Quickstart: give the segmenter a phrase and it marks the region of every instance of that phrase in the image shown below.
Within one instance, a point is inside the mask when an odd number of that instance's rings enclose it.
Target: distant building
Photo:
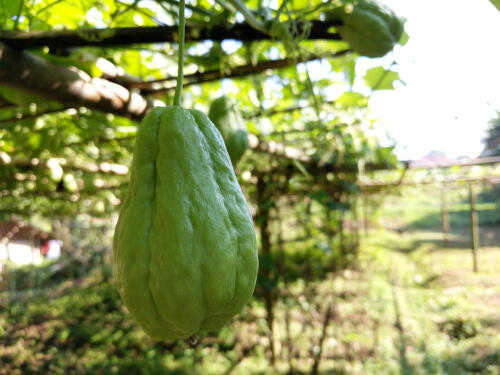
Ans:
[[[55,259],[60,257],[62,242],[56,238],[53,234],[41,230],[21,221],[15,220],[7,222],[0,222],[0,272],[2,272],[5,264],[9,262],[19,265],[32,264],[40,264],[44,258],[48,258]]]
[[[435,165],[445,164],[450,162],[453,161],[449,158],[447,156],[444,152],[435,150],[430,152],[422,158],[412,161],[411,164],[412,167],[425,167]]]

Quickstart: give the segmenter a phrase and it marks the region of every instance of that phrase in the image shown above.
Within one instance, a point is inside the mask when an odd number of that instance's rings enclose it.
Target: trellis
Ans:
[[[106,46],[127,45],[134,43],[175,42],[177,33],[176,25],[171,27],[52,31],[48,32],[6,33],[0,36],[0,84],[61,102],[61,107],[50,112],[83,107],[127,117],[137,121],[141,120],[152,106],[160,104],[144,96],[174,89],[171,83],[177,77],[167,77],[160,82],[143,82],[110,72],[102,77],[92,77],[83,72],[57,65],[31,53],[27,49],[45,46],[52,50],[83,46]],[[267,154],[279,160],[276,166],[271,163],[265,168],[254,172],[257,209],[255,219],[259,227],[261,242],[261,251],[264,255],[271,253],[270,210],[266,203],[277,195],[289,193],[287,185],[292,175],[303,175],[304,171],[312,177],[312,181],[320,181],[328,191],[327,174],[348,175],[352,180],[361,168],[366,171],[383,170],[394,167],[391,163],[369,163],[365,165],[325,162],[309,156],[302,150],[290,148],[277,142],[262,140],[250,134],[249,143],[252,150]],[[347,49],[326,55],[279,59],[233,67],[229,73],[216,70],[186,74],[185,86],[229,78],[236,78],[295,65],[302,62],[339,57],[351,52]],[[187,41],[235,39],[245,41],[270,39],[269,35],[257,31],[245,24],[218,26],[206,29],[187,28]],[[340,40],[338,34],[330,31],[332,26],[340,25],[338,20],[313,21],[308,39]],[[33,169],[46,167],[48,160],[15,160],[4,154],[0,163],[29,174]],[[64,169],[77,170],[94,173],[124,175],[122,166],[94,166],[90,169],[65,160]],[[275,297],[272,290],[264,290],[263,294],[270,331],[271,352],[274,360],[276,354],[273,344],[273,305]],[[328,193],[340,201],[343,190],[330,186]],[[342,249],[344,238],[344,220],[340,218],[338,231]],[[5,121],[18,121],[49,113],[45,112]],[[276,189],[271,187],[275,181],[284,178],[284,182]],[[329,306],[325,321],[325,331],[329,320],[331,307]],[[315,359],[315,371],[317,371],[321,353]],[[331,228],[325,228],[329,237],[335,234]],[[305,195],[310,192],[306,189],[298,194]],[[61,81],[58,86],[53,85],[54,80]],[[152,88],[160,83],[160,88]],[[2,105],[9,106],[5,100]]]
[[[449,248],[449,233],[450,229],[448,205],[447,194],[447,189],[465,185],[468,187],[470,219],[470,244],[472,259],[472,268],[474,272],[478,272],[478,268],[477,253],[480,246],[479,241],[479,230],[478,215],[476,207],[476,185],[496,185],[500,184],[500,175],[491,175],[480,177],[457,177],[439,180],[433,179],[429,179],[417,181],[405,181],[403,176],[398,182],[392,183],[367,183],[359,185],[365,196],[374,191],[381,190],[389,190],[396,187],[403,186],[439,186],[441,190],[441,228],[443,235],[443,248]],[[500,164],[500,157],[487,157],[480,158],[439,163],[427,163],[407,165],[407,169],[444,169],[452,167],[468,167],[475,166],[496,165]],[[364,203],[365,223],[367,219],[367,204],[365,198]]]

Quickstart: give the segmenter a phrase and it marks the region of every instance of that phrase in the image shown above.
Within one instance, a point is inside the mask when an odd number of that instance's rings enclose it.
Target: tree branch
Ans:
[[[299,58],[295,59],[289,58],[265,61],[253,65],[249,64],[233,67],[230,72],[226,72],[216,69],[203,72],[198,72],[184,75],[184,87],[187,86],[220,80],[226,78],[238,78],[260,73],[273,69],[281,69],[302,63],[317,60],[339,57],[344,55],[350,52],[350,50],[342,50],[326,56],[313,55],[303,58]],[[151,81],[138,84],[133,84],[132,87],[145,87],[162,82],[174,82],[177,77],[169,77],[159,80]],[[142,89],[141,93],[145,95],[175,90],[175,83],[174,85],[155,89]]]
[[[263,117],[270,117],[279,114],[300,111],[311,107],[309,104],[304,106],[295,106],[283,108],[278,108],[270,110],[261,110],[257,112],[253,113],[246,113],[242,114],[243,118],[248,119]],[[323,101],[322,104],[327,106],[327,104],[331,105],[335,104],[335,101]],[[301,130],[301,132],[308,131],[306,130]],[[276,132],[272,134],[277,134]]]
[[[46,98],[57,101],[66,106],[85,107],[130,118],[139,122],[153,104],[140,95],[132,93],[124,87],[100,78],[93,78],[81,71],[73,67],[68,68],[63,66],[56,65],[26,51],[19,51],[0,43],[0,84]],[[263,142],[254,135],[250,135],[249,140],[250,147],[255,150],[291,160],[306,163],[312,167],[317,165],[317,161],[313,160],[301,151],[272,142]],[[237,68],[237,72],[230,76],[241,76],[269,69],[289,66],[301,62],[301,60],[283,59],[261,63],[256,66],[247,65]],[[202,77],[201,81],[216,80],[223,77],[218,70],[216,74],[214,71],[191,75],[191,77]],[[340,56],[348,51],[341,51],[328,57]],[[316,56],[312,56],[308,60],[323,58]],[[195,83],[188,81],[186,85]]]
[[[256,136],[250,133],[248,136],[249,143],[249,147],[255,151],[261,152],[269,155],[274,156],[280,157],[286,159],[299,161],[303,163],[307,163],[311,161],[310,157],[306,155],[303,151],[298,149],[287,147],[280,143],[272,141],[267,142],[261,140]]]
[[[122,86],[100,78],[93,78],[84,72],[73,67],[68,68],[54,64],[40,57],[28,52],[17,50],[0,43],[0,84],[68,105],[78,107],[85,107],[115,114],[133,119],[140,120],[144,115],[149,105],[148,101],[140,95],[131,92]]]
[[[134,27],[99,29],[59,30],[22,32],[12,31],[4,31],[0,36],[0,42],[19,49],[32,49],[46,46],[52,48],[71,48],[85,46],[96,46],[105,47],[147,43],[161,43],[166,42],[177,43],[178,26],[164,26],[162,27]],[[230,40],[238,40],[244,42],[263,40],[271,40],[270,36],[255,29],[245,23],[212,26],[191,24],[186,26],[186,42],[193,42],[207,40],[217,41]],[[340,36],[332,31],[332,27],[340,25],[340,20],[317,21],[313,20],[307,40],[341,40]],[[298,24],[299,34],[303,28],[303,24]]]
[[[34,159],[26,158],[11,157],[7,154],[2,152],[0,155],[0,166],[11,166],[17,169],[29,171],[38,168],[50,168],[51,163],[57,163],[64,171],[80,171],[90,173],[99,173],[116,175],[121,176],[127,175],[129,170],[127,166],[120,164],[103,162],[94,164],[84,163],[69,163],[65,158],[56,158],[47,160],[43,159],[33,158]]]
[[[2,119],[0,119],[0,124],[3,124],[17,122],[26,120],[33,119],[49,114],[52,114],[64,111],[73,107],[69,106],[64,106],[64,107],[53,109],[48,110],[41,112],[31,113],[25,114],[27,113],[20,113],[17,115],[13,117]]]
[[[10,102],[2,96],[0,94],[0,109],[13,108],[17,106],[15,103],[12,103]]]

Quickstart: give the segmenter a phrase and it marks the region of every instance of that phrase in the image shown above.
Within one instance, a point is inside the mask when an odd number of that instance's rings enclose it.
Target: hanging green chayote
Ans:
[[[221,96],[213,101],[211,104],[208,115],[220,132],[225,143],[228,152],[234,166],[248,149],[248,134],[247,127],[235,103],[225,96]]]
[[[252,294],[255,286],[258,264],[256,239],[251,215],[235,175],[221,135],[206,115],[199,111],[183,109],[180,105],[180,93],[182,85],[182,64],[184,32],[183,1],[181,1],[180,14],[179,78],[173,106],[153,108],[140,125],[137,138],[129,186],[115,232],[113,246],[113,267],[116,285],[126,306],[143,329],[152,337],[165,340],[187,338],[198,332],[217,330],[239,312]]]
[[[400,18],[389,8],[375,0],[341,0],[333,3],[337,5],[327,12],[327,18],[338,19],[343,23],[337,28],[343,40],[347,42],[353,50],[361,55],[372,57],[380,57],[392,50],[394,46],[400,39],[404,28],[404,21]]]

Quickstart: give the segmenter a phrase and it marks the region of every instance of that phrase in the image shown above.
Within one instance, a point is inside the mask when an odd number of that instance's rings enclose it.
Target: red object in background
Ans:
[[[43,256],[46,256],[48,254],[50,246],[49,245],[49,241],[46,241],[42,243],[41,248],[41,252]]]

